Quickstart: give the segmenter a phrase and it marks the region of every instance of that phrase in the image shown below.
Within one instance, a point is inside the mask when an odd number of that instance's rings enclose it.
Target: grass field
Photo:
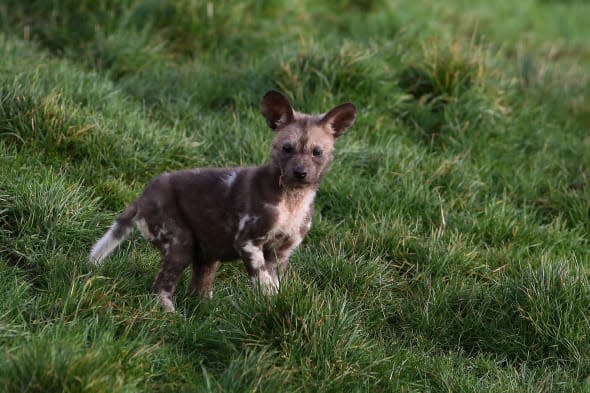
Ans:
[[[445,1],[406,0],[280,1],[121,0],[2,0],[0,12],[0,391],[13,392],[380,392],[590,392],[590,2],[549,0]],[[283,91],[300,111],[322,111],[349,100],[358,107],[357,124],[337,142],[337,157],[317,196],[313,228],[300,249],[292,256],[288,280],[277,296],[265,297],[252,291],[241,263],[222,265],[211,302],[188,296],[186,276],[174,297],[178,314],[164,313],[148,290],[158,268],[158,254],[136,234],[100,269],[86,264],[89,248],[149,179],[163,171],[188,167],[262,164],[267,158],[271,134],[258,110],[260,97],[271,87]]]

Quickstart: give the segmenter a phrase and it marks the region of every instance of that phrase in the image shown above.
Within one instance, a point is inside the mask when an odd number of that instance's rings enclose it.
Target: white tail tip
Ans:
[[[103,262],[126,237],[128,234],[131,228],[127,228],[124,232],[123,236],[119,237],[115,237],[115,232],[119,229],[116,221],[105,234],[102,238],[97,241],[92,248],[89,258],[89,262],[94,265],[101,265]]]

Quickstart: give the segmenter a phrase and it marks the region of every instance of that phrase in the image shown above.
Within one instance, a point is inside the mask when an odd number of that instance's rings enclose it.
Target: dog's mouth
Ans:
[[[292,180],[291,184],[296,187],[304,187],[310,184],[310,182],[305,179],[295,179],[297,178],[293,179]]]
[[[294,188],[302,188],[308,185],[309,184],[307,180],[308,179],[299,179],[295,177],[291,176],[288,176],[282,173],[279,179],[279,184],[281,187]]]
[[[304,178],[298,178],[294,176],[291,176],[287,177],[283,177],[282,180],[282,185],[287,187],[290,188],[303,188],[308,187],[316,183],[310,180],[312,179]]]

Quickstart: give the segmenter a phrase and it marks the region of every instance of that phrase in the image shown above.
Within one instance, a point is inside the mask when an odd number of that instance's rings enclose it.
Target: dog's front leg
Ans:
[[[267,268],[276,286],[279,286],[280,281],[286,273],[288,264],[289,257],[291,253],[297,244],[289,241],[282,247],[278,249],[270,248],[272,249],[265,250],[264,254]]]
[[[259,284],[263,294],[275,294],[278,290],[278,280],[274,279],[273,276],[266,266],[263,249],[263,245],[261,240],[248,240],[244,241],[240,241],[238,247],[240,254],[252,283],[256,288]]]

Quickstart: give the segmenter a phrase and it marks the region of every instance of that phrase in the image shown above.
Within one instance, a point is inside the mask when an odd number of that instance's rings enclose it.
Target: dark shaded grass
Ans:
[[[455,350],[459,349],[470,353],[482,351],[505,357],[510,360],[552,363],[567,359],[572,363],[561,365],[574,368],[580,377],[588,374],[586,361],[587,339],[586,335],[588,290],[582,285],[576,285],[580,279],[580,273],[572,272],[567,268],[558,265],[535,268],[528,267],[513,277],[499,276],[496,282],[483,284],[467,281],[460,282],[451,279],[448,283],[440,283],[428,277],[429,285],[414,287],[415,297],[430,300],[424,303],[420,301],[409,302],[401,314],[410,315],[413,308],[417,320],[409,321],[399,317],[390,319],[396,325],[418,325],[427,336],[444,347]],[[429,291],[426,296],[420,291]]]
[[[18,350],[8,355],[8,360],[3,365],[3,372],[11,378],[1,378],[6,392],[80,391],[95,392],[109,391],[118,392],[127,392],[135,390],[142,375],[133,375],[133,367],[129,364],[136,364],[134,357],[138,355],[131,349],[118,348],[107,338],[98,338],[94,348],[84,345],[84,340],[77,340],[69,333],[66,340],[37,339],[27,344]],[[108,353],[104,347],[109,347]]]

